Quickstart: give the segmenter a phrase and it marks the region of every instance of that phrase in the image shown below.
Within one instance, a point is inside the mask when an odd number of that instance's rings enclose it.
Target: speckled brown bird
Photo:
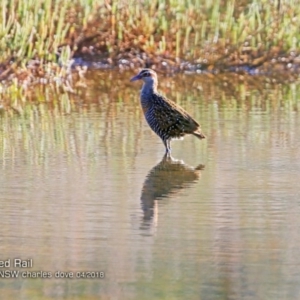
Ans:
[[[157,90],[158,81],[156,72],[150,69],[143,69],[129,81],[143,80],[144,82],[140,95],[141,104],[146,120],[151,128],[162,140],[165,146],[167,155],[171,150],[170,143],[172,139],[180,138],[187,134],[192,134],[200,139],[204,139],[205,135],[201,131],[200,125],[182,108],[177,104],[158,93]]]

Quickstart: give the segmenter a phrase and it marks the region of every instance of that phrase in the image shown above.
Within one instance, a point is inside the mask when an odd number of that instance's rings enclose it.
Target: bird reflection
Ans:
[[[143,185],[141,197],[141,205],[143,212],[143,217],[141,229],[148,229],[151,227],[152,223],[157,224],[157,200],[169,197],[178,191],[187,187],[192,183],[197,181],[200,177],[200,170],[204,169],[204,165],[199,165],[195,168],[188,166],[182,160],[177,160],[166,154],[160,163],[159,163],[150,170]]]

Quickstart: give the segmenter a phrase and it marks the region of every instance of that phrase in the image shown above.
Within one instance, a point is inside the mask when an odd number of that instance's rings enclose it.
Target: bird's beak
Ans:
[[[135,76],[130,79],[131,82],[136,81],[141,79],[141,78],[140,74],[139,74]]]

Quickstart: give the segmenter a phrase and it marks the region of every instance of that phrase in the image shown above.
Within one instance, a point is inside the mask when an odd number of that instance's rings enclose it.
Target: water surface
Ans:
[[[73,94],[52,94],[41,89],[29,96],[31,102],[16,103],[14,109],[2,113],[0,120],[0,191],[1,209],[0,246],[1,260],[18,258],[33,259],[33,267],[25,269],[8,268],[2,270],[41,271],[51,272],[51,279],[0,279],[0,292],[6,299],[297,299],[300,295],[299,251],[300,245],[299,233],[300,193],[299,189],[300,157],[299,85],[271,84],[256,76],[244,81],[237,76],[231,78],[184,75],[166,78],[161,77],[160,90],[187,110],[200,122],[207,139],[201,141],[191,136],[173,143],[172,159],[164,159],[164,147],[156,135],[151,132],[143,118],[138,99],[140,84],[127,82],[133,73],[95,72],[87,75],[86,86],[79,86]],[[104,271],[104,279],[54,279],[55,271]]]

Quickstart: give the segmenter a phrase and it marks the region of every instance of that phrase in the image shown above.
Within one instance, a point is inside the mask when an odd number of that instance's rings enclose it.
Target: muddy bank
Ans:
[[[83,72],[88,69],[115,70],[131,70],[145,67],[154,69],[164,74],[185,73],[214,74],[229,73],[252,75],[260,75],[268,77],[279,77],[286,76],[289,80],[297,78],[300,72],[300,54],[294,51],[286,53],[276,48],[266,51],[257,51],[244,47],[239,50],[226,50],[224,54],[220,53],[211,53],[207,52],[205,56],[195,60],[190,60],[174,57],[167,55],[157,55],[149,54],[140,49],[126,49],[122,52],[117,53],[113,56],[108,53],[103,52],[92,44],[87,44],[73,52],[72,59],[62,63],[61,56],[57,53],[57,61],[53,63],[42,62],[37,59],[28,61],[25,69],[19,69],[20,63],[14,62],[14,58],[0,65],[0,79],[2,82],[16,78],[20,82],[36,82],[47,83],[51,78],[51,73],[61,73],[65,75],[71,74],[77,71],[81,77]],[[61,69],[65,71],[58,71]]]
[[[185,59],[170,57],[172,56],[158,56],[152,55],[140,50],[130,49],[124,52],[118,54],[112,58],[105,54],[95,51],[94,46],[85,47],[84,51],[77,51],[74,56],[71,63],[72,67],[85,67],[95,69],[133,69],[146,67],[155,69],[167,73],[188,72],[217,74],[226,72],[247,74],[252,75],[257,75],[274,76],[283,74],[292,75],[299,74],[300,70],[300,54],[293,51],[286,53],[275,48],[268,52],[264,51],[254,51],[245,47],[239,51],[226,51],[230,53],[216,56],[216,53],[206,53],[205,57],[190,61]]]

